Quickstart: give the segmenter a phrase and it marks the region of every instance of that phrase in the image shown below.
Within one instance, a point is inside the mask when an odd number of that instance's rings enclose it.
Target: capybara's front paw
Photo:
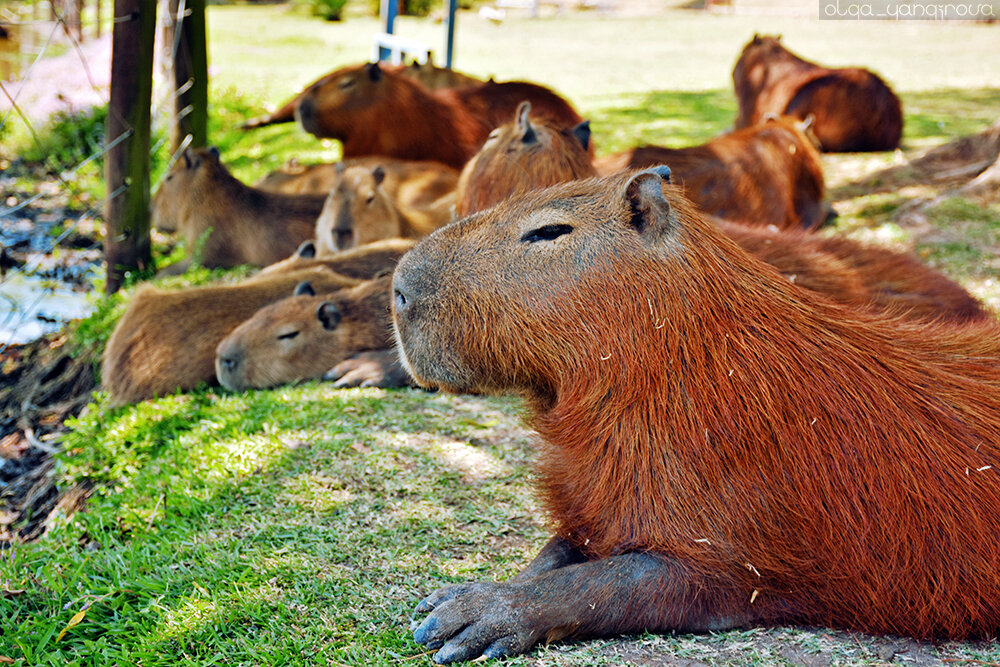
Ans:
[[[334,386],[338,388],[361,387],[395,388],[408,386],[412,383],[410,377],[400,362],[395,349],[363,352],[340,363],[324,375],[324,379],[336,381]]]
[[[434,656],[435,662],[441,664],[473,659],[478,657],[495,658],[519,654],[529,650],[544,634],[545,630],[528,624],[528,619],[543,620],[531,612],[533,605],[518,595],[515,588],[507,584],[476,583],[445,586],[426,598],[416,607],[415,614],[428,613],[422,622],[411,621],[415,641],[433,649],[439,649]]]

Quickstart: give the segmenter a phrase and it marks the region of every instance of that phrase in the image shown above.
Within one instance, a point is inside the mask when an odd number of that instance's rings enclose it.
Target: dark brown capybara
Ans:
[[[560,185],[515,199],[440,229],[404,256],[394,274],[394,322],[403,360],[419,384],[449,391],[516,394],[525,399],[528,423],[540,433],[537,479],[556,535],[533,562],[509,582],[447,585],[418,604],[413,636],[443,662],[522,653],[541,641],[653,631],[707,632],[756,625],[814,625],[925,638],[994,637],[1000,628],[1000,392],[1000,327],[994,322],[961,325],[908,321],[844,307],[795,284],[745,251],[700,214],[656,169]]]
[[[103,356],[102,371],[102,388],[109,393],[112,405],[117,406],[194,388],[201,383],[212,383],[215,379],[214,359],[216,347],[226,335],[262,307],[284,298],[302,281],[307,281],[325,291],[356,285],[358,281],[335,273],[324,267],[279,273],[234,284],[217,285],[166,291],[145,284],[139,287],[111,335]]]
[[[412,80],[374,64],[344,69],[304,92],[296,109],[296,116],[303,129],[317,136],[339,139],[343,145],[343,157],[350,158],[368,155],[381,155],[413,160],[433,160],[460,169],[478,150],[493,128],[508,121],[521,101],[530,101],[536,115],[566,126],[576,125],[583,120],[568,102],[547,88],[528,82],[488,82],[478,87],[430,91]]]
[[[452,88],[474,87],[484,84],[482,80],[452,69],[438,67],[429,62],[422,65],[416,62],[406,65],[390,65],[379,62],[379,67],[418,82],[429,90]],[[328,80],[339,75],[344,68],[338,68],[319,78],[274,112],[249,120],[240,126],[244,129],[251,129],[264,126],[295,121],[295,110],[299,102],[306,92],[315,87],[324,85]],[[365,66],[363,65],[347,66],[351,69]]]
[[[827,68],[805,60],[785,48],[778,37],[754,35],[744,48],[733,70],[733,79],[740,110],[734,125],[738,129],[756,125],[767,113],[793,116],[802,120],[812,115],[815,120],[813,131],[824,152],[876,151],[893,150],[899,146],[902,134],[903,118],[900,100],[887,84],[875,73],[862,68]]]
[[[531,102],[524,101],[517,107],[513,119],[494,129],[478,152],[465,164],[458,181],[455,208],[457,217],[462,217],[496,204],[511,196],[571,180],[597,175],[591,163],[589,121],[584,121],[572,127],[564,127],[542,118],[531,118]]]
[[[458,170],[436,162],[402,160],[381,156],[369,156],[344,160],[340,162],[303,165],[294,162],[270,173],[255,184],[256,188],[290,194],[328,194],[340,178],[339,171],[352,166],[361,166],[371,169],[381,167],[385,173],[382,187],[400,206],[423,207],[455,191],[459,176]]]
[[[373,168],[354,166],[340,169],[315,225],[315,240],[321,252],[336,252],[390,238],[420,238],[452,220],[456,194],[452,191],[435,201],[421,202],[414,200],[406,201],[404,193],[397,191],[394,198],[383,186],[387,174],[380,165]]]
[[[393,346],[389,300],[391,276],[387,275],[318,297],[309,283],[300,284],[292,296],[262,308],[227,335],[216,348],[215,368],[217,379],[222,386],[234,391],[272,387],[302,380],[321,378],[336,366],[360,353],[389,350]]]
[[[193,252],[203,236],[207,234],[200,256],[201,265],[212,267],[231,267],[243,264],[263,266],[279,261],[295,252],[298,245],[313,236],[316,220],[322,210],[325,199],[323,195],[290,195],[268,192],[248,186],[236,179],[221,162],[218,151],[211,149],[186,149],[182,156],[166,175],[152,201],[152,223],[161,231],[178,233],[184,239],[189,253]]]
[[[328,253],[318,249],[315,240],[304,241],[294,254],[280,262],[268,266],[247,280],[266,278],[276,273],[284,273],[322,267],[353,279],[367,280],[392,271],[400,258],[414,246],[416,240],[396,238],[378,241],[344,251]]]
[[[755,225],[774,225],[780,228],[816,228],[826,220],[829,208],[824,204],[825,188],[821,155],[810,137],[808,124],[786,117],[768,116],[753,126],[721,135],[704,144],[676,149],[657,146],[643,146],[598,160],[595,166],[600,174],[607,175],[621,170],[666,164],[670,167],[674,181],[683,187],[688,198],[706,213]]]

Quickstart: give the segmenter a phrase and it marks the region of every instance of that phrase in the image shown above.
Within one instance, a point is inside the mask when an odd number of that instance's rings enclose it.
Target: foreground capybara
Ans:
[[[138,288],[108,341],[102,361],[102,388],[110,394],[112,406],[123,405],[181,390],[191,390],[201,383],[211,383],[215,380],[214,362],[216,345],[232,330],[262,307],[284,298],[302,281],[308,281],[324,292],[355,285],[357,281],[335,273],[324,267],[280,273],[235,284],[217,285],[165,291],[144,284]]]
[[[586,178],[597,175],[591,163],[589,121],[584,121],[572,127],[565,127],[541,118],[531,118],[531,103],[526,101],[518,106],[513,119],[494,129],[478,152],[466,163],[459,178],[455,204],[456,216],[462,217],[496,204],[509,197],[570,180]]]
[[[340,162],[304,165],[293,163],[270,173],[256,183],[255,188],[291,194],[328,194],[340,178],[339,171],[351,166],[361,166],[371,169],[382,166],[385,176],[382,187],[399,205],[421,207],[438,200],[456,190],[459,174],[458,170],[436,162],[403,160],[382,156],[369,156],[344,160]]]
[[[315,239],[322,252],[337,252],[387,238],[420,238],[452,220],[455,200],[454,191],[435,201],[425,202],[404,201],[403,193],[397,191],[398,200],[382,187],[386,173],[380,165],[371,169],[361,166],[345,167],[338,171],[338,178],[331,189],[315,226]]]
[[[246,185],[233,177],[220,160],[218,150],[211,149],[185,149],[181,157],[168,173],[152,200],[152,222],[160,231],[180,233],[190,254],[207,232],[200,254],[200,264],[210,267],[231,267],[243,264],[262,266],[274,263],[292,254],[300,243],[312,237],[316,220],[322,210],[325,197],[318,195],[287,195],[263,191]]]
[[[262,308],[227,335],[216,348],[215,368],[217,379],[222,386],[234,391],[271,387],[300,380],[321,378],[336,365],[361,352],[389,349],[392,345],[391,321],[389,308],[391,277],[387,275],[319,297],[307,283],[299,286],[294,295]]]
[[[540,433],[539,483],[556,535],[531,564],[510,582],[446,585],[416,606],[415,641],[435,648],[438,663],[522,653],[541,641],[652,631],[704,632],[756,625],[818,625],[919,637],[993,637],[1000,628],[1000,354],[998,324],[931,325],[866,314],[801,288],[744,251],[686,202],[678,187],[663,185],[662,168],[561,185],[516,199],[436,231],[402,259],[394,275],[394,322],[404,361],[419,384],[449,391],[517,394],[525,398],[528,423]]]
[[[827,68],[805,60],[786,49],[777,37],[755,35],[744,48],[733,70],[733,81],[740,109],[734,126],[738,129],[757,124],[767,113],[789,115],[803,120],[810,116],[815,118],[813,130],[824,152],[876,151],[892,150],[898,147],[902,136],[903,118],[900,100],[891,89],[879,76],[868,70],[859,68]]]
[[[296,116],[302,128],[318,137],[334,138],[342,141],[344,158],[368,155],[382,155],[413,160],[434,160],[459,169],[475,154],[493,128],[508,121],[521,101],[530,101],[536,115],[566,126],[576,125],[583,120],[568,102],[547,88],[527,82],[489,82],[473,88],[429,90],[412,80],[374,64],[344,68],[303,93],[296,108]]]
[[[349,278],[360,280],[367,280],[392,271],[399,259],[415,245],[416,240],[396,238],[373,242],[363,246],[333,253],[318,251],[315,241],[311,240],[302,243],[294,254],[280,262],[267,266],[249,279],[266,278],[276,273],[284,273],[322,267]]]
[[[811,229],[820,226],[827,219],[828,209],[824,203],[825,189],[821,156],[809,135],[807,126],[789,117],[767,116],[757,125],[721,135],[704,144],[676,149],[657,146],[643,146],[598,160],[596,166],[599,173],[606,175],[626,169],[649,167],[665,163],[670,167],[673,180],[683,187],[688,198],[706,213],[748,224]]]
[[[422,65],[414,61],[411,65],[390,65],[379,63],[380,68],[414,80],[429,89],[474,87],[483,84],[482,80],[452,69],[438,67],[429,62]],[[246,121],[240,126],[245,130],[275,124],[295,121],[295,110],[300,100],[306,92],[315,87],[324,85],[330,78],[338,76],[343,68],[339,68],[321,77],[308,86],[301,92],[272,113]],[[364,65],[357,65],[353,68],[362,67]]]

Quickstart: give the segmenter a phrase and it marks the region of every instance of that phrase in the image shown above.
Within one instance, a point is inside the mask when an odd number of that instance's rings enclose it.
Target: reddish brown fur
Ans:
[[[166,291],[143,285],[136,292],[109,340],[103,356],[102,387],[111,395],[111,405],[123,405],[181,390],[189,390],[201,383],[211,383],[215,380],[214,361],[216,345],[232,330],[262,307],[286,297],[300,281],[309,281],[319,289],[327,291],[352,285],[358,282],[322,267],[281,273],[230,285],[221,285]]]
[[[369,66],[344,68],[320,85],[308,89],[299,101],[296,113],[302,128],[318,136],[339,139],[343,144],[343,157],[382,155],[414,160],[435,160],[459,169],[476,153],[492,128],[508,120],[521,101],[530,100],[539,115],[572,126],[582,120],[568,102],[545,87],[523,82],[496,83],[491,81],[478,87],[429,91],[418,83],[391,71]]]
[[[184,240],[190,253],[209,230],[200,258],[202,265],[212,267],[230,267],[242,264],[262,266],[276,262],[292,254],[300,243],[312,236],[316,220],[322,209],[325,197],[315,195],[287,195],[263,191],[246,185],[232,176],[219,159],[218,152],[213,149],[188,149],[169,172],[153,198],[152,221],[159,230],[179,233]]]
[[[464,167],[459,178],[455,207],[457,216],[462,217],[501,202],[509,197],[571,180],[596,176],[589,151],[589,126],[566,127],[541,118],[530,117],[532,106],[525,101],[515,112],[514,117],[492,131],[480,150]],[[581,136],[587,137],[586,146],[581,140]]]
[[[567,184],[514,200],[438,230],[402,259],[394,275],[394,318],[402,350],[417,381],[451,391],[518,393],[526,398],[530,423],[542,437],[539,473],[542,493],[559,538],[517,579],[501,584],[478,584],[441,589],[417,608],[430,614],[415,631],[417,641],[445,643],[436,657],[443,661],[522,651],[544,638],[672,629],[707,630],[755,624],[808,624],[923,637],[993,637],[1000,628],[1000,355],[1000,326],[993,322],[957,326],[911,322],[847,308],[802,288],[747,254],[651,171]]]
[[[625,169],[667,164],[671,169],[673,181],[683,186],[689,199],[707,213],[755,225],[774,225],[780,228],[815,228],[825,221],[827,210],[823,203],[825,191],[821,156],[810,138],[797,121],[787,117],[768,117],[755,126],[724,134],[702,145],[676,149],[654,146],[643,146],[599,160],[596,166],[599,173],[606,175]]]
[[[300,380],[320,378],[338,364],[360,352],[388,349],[392,344],[389,302],[391,276],[384,276],[325,295],[295,295],[264,307],[237,327],[220,342],[216,350],[215,371],[220,384],[233,391],[276,386]],[[321,309],[332,309],[340,317],[334,323],[328,316],[320,317]]]
[[[784,48],[779,38],[756,35],[744,48],[733,70],[734,87],[739,103],[739,112],[734,126],[738,129],[756,124],[768,113],[789,115],[803,120],[811,115],[815,118],[814,132],[824,151],[833,152],[893,150],[898,147],[902,134],[903,119],[900,100],[884,81],[869,70],[857,68],[826,68],[801,58]]]

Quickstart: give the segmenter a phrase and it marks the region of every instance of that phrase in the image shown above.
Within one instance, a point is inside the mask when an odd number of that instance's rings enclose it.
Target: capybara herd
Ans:
[[[311,379],[334,380],[337,386],[420,387],[451,392],[517,395],[524,400],[527,422],[540,434],[537,483],[555,535],[528,566],[508,582],[447,585],[420,602],[410,629],[441,663],[521,654],[540,642],[650,631],[703,632],[758,625],[814,625],[925,638],[991,638],[1000,625],[1000,323],[973,295],[914,256],[817,231],[834,215],[826,199],[822,152],[892,150],[901,142],[900,101],[882,79],[867,70],[826,68],[797,57],[775,37],[753,36],[732,71],[739,112],[733,129],[695,147],[638,146],[596,158],[590,126],[562,96],[536,83],[486,81],[430,66],[355,65],[324,75],[272,114],[245,123],[246,129],[295,120],[308,132],[342,142],[340,163],[288,166],[249,186],[229,173],[216,149],[186,149],[168,172],[151,206],[156,227],[182,237],[191,262],[218,267],[252,264],[261,270],[238,282],[175,290],[139,286],[105,348],[101,380],[114,406],[214,383],[237,392]]]

